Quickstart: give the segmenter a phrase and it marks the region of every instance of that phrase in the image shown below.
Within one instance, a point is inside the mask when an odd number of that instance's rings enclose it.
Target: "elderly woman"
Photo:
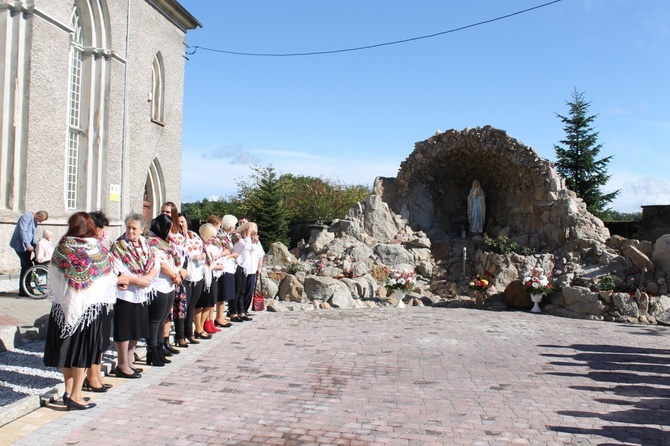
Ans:
[[[231,309],[231,303],[235,297],[236,293],[236,288],[235,275],[237,267],[237,261],[239,254],[234,252],[233,234],[235,230],[237,222],[237,218],[232,215],[224,215],[221,221],[221,227],[222,231],[219,233],[219,237],[225,249],[226,255],[224,262],[223,274],[220,283],[219,297],[217,303],[215,326],[228,327],[231,325],[225,318],[224,302],[228,302],[229,312]]]
[[[263,259],[265,255],[265,253],[258,236],[258,228],[256,223],[250,222],[249,221],[248,226],[249,235],[251,240],[251,250],[243,266],[244,271],[246,278],[245,287],[244,310],[244,317],[249,319],[248,312],[251,306],[256,285],[258,275],[262,270]]]
[[[184,287],[186,291],[186,310],[185,314],[179,311],[175,313],[178,317],[175,318],[175,346],[182,348],[188,347],[186,339],[195,344],[199,343],[194,337],[193,326],[195,315],[195,307],[199,300],[203,290],[204,284],[204,270],[206,255],[203,242],[199,235],[189,229],[190,222],[185,214],[180,213],[178,218],[180,229],[184,239],[183,245],[184,251],[188,259],[187,270],[187,274],[184,281]]]
[[[159,272],[152,282],[156,293],[149,307],[149,336],[147,340],[148,349],[147,358],[147,363],[156,366],[163,366],[171,361],[165,357],[163,329],[165,321],[169,315],[174,299],[174,291],[176,286],[181,285],[182,281],[180,270],[183,260],[181,251],[169,240],[169,232],[172,225],[172,219],[164,213],[152,220],[149,233],[148,242],[154,253],[156,261],[159,266]]]
[[[42,264],[48,264],[53,254],[54,248],[52,240],[53,232],[47,229],[44,229],[42,237],[39,241],[35,250],[35,263]]]
[[[83,410],[95,407],[95,403],[87,403],[81,393],[87,367],[99,359],[103,340],[100,336],[103,313],[109,310],[116,300],[117,288],[117,277],[113,270],[108,253],[101,245],[97,237],[97,228],[91,216],[84,212],[77,212],[69,218],[67,231],[56,247],[49,267],[50,293],[52,304],[47,330],[44,358],[44,365],[61,368],[65,379],[66,392],[63,397],[67,409]]]
[[[201,237],[204,242],[204,249],[206,254],[205,281],[205,285],[206,293],[207,305],[212,305],[218,294],[219,296],[219,287],[224,270],[224,263],[227,257],[230,253],[225,249],[220,239],[217,235],[217,227],[210,223],[206,223],[200,227],[200,233]],[[209,334],[216,332],[207,314],[203,311],[199,317],[196,316],[196,330],[203,330],[196,333],[196,337],[208,338],[209,336],[202,333],[204,331]]]
[[[128,286],[120,288],[114,310],[114,339],[118,356],[118,363],[114,371],[115,376],[123,378],[140,378],[141,369],[133,367],[134,350],[138,340],[149,336],[148,311],[152,289],[152,282],[158,272],[154,252],[149,246],[147,240],[141,235],[146,222],[142,214],[136,213],[129,213],[125,219],[125,233],[114,242],[111,248],[114,269],[117,274],[129,276]]]
[[[251,272],[253,268],[249,265],[255,260],[257,263],[257,259],[253,254],[253,248],[251,236],[252,223],[246,222],[239,227],[234,239],[234,247],[233,251],[238,255],[237,260],[237,266],[235,274],[235,295],[230,304],[231,321],[236,322],[251,321],[251,318],[246,315],[245,300],[247,289],[247,271]]]

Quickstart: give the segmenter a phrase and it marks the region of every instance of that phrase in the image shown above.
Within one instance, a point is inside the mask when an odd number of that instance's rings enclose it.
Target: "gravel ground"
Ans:
[[[0,353],[0,407],[11,404],[27,396],[34,395],[41,395],[47,393],[56,386],[63,382],[63,377],[59,370],[44,366],[42,360],[45,341],[32,341],[23,344],[20,348]]]
[[[49,393],[59,384],[63,383],[63,376],[59,370],[52,367],[46,367],[43,363],[44,340],[27,342],[17,349],[0,353],[0,407],[4,407],[30,395],[41,395]],[[105,353],[105,362],[116,360],[116,351],[110,350]]]

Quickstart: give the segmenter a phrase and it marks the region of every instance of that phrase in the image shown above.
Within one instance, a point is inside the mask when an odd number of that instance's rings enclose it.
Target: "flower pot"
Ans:
[[[403,300],[405,294],[404,290],[399,289],[395,289],[394,288],[393,293],[394,298],[396,298],[398,302],[395,306],[398,308],[405,308],[405,306]]]
[[[539,304],[542,300],[543,296],[542,294],[533,294],[529,296],[531,297],[531,299],[534,304],[533,309],[532,307],[531,312],[536,313],[540,313],[542,312],[540,308]]]

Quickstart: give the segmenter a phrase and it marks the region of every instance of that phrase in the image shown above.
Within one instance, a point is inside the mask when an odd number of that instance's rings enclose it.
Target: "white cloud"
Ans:
[[[665,205],[670,204],[670,182],[665,180],[649,176],[641,177],[626,176],[619,174],[616,178],[622,178],[622,180],[610,182],[607,188],[603,188],[604,192],[609,192],[620,189],[619,194],[612,204],[612,208],[620,212],[640,212],[643,205]]]
[[[202,157],[206,159],[217,159],[228,160],[232,164],[239,164],[244,165],[259,164],[261,161],[250,153],[244,150],[242,145],[228,145],[221,148],[209,152],[203,153]]]

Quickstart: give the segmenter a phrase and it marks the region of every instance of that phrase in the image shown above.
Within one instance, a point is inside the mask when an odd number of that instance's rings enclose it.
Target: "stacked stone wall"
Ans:
[[[557,175],[552,163],[538,156],[535,150],[508,136],[505,131],[486,126],[459,131],[453,129],[443,133],[438,133],[424,141],[416,143],[414,150],[402,164],[396,179],[384,181],[384,198],[393,210],[408,219],[413,229],[426,231],[433,237],[458,235],[467,230],[467,195],[474,179],[478,179],[486,195],[486,214],[484,229],[490,236],[505,235],[539,251],[551,252],[563,247],[575,250],[603,245],[610,234],[602,222],[588,212],[583,201],[565,187],[565,181]]]

